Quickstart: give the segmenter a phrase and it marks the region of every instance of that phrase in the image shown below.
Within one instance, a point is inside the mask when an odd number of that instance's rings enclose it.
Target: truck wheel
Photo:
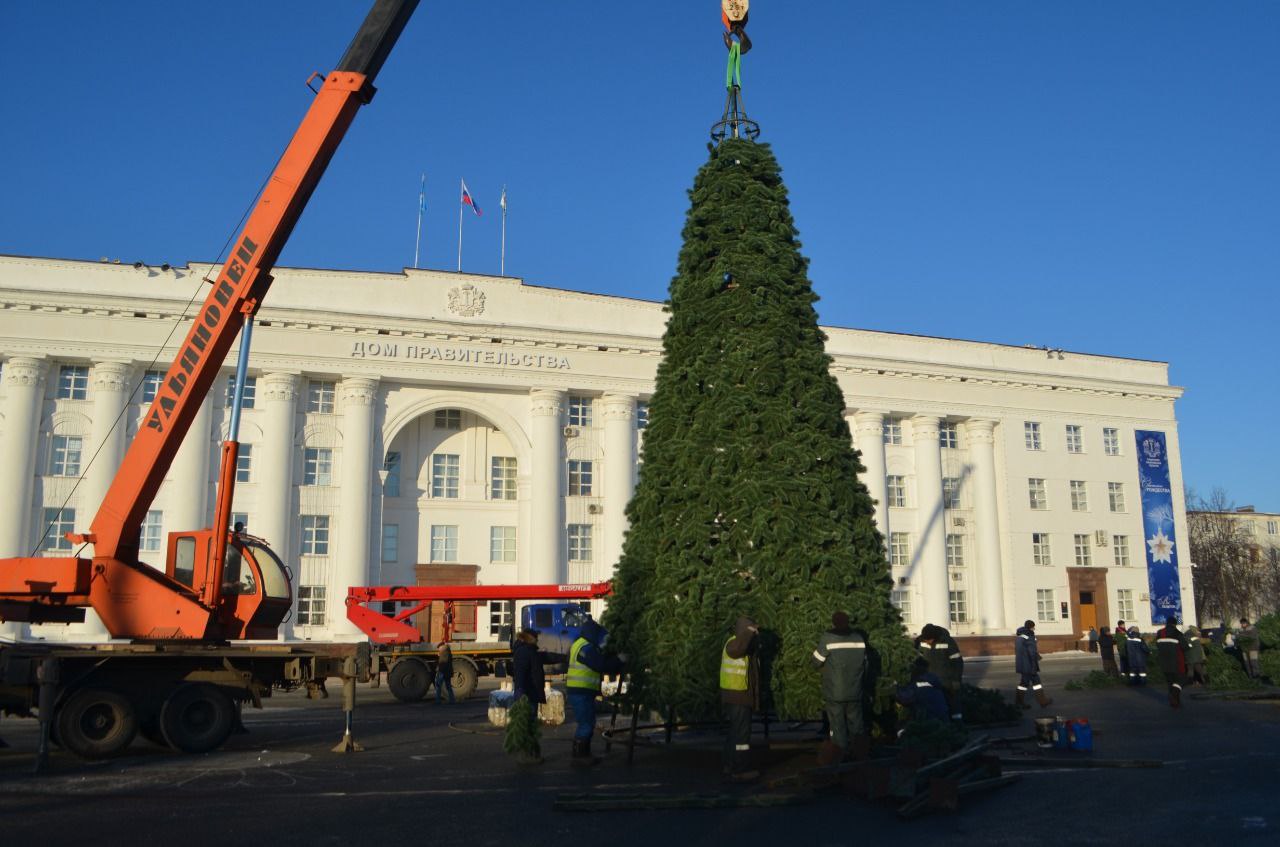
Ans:
[[[452,679],[452,684],[455,697],[460,700],[467,700],[475,691],[477,686],[478,672],[476,666],[466,659],[459,659],[454,661],[454,669]]]
[[[62,746],[79,757],[87,759],[102,759],[116,756],[129,747],[137,733],[137,717],[133,706],[125,696],[108,689],[85,688],[74,692],[60,708],[55,718],[58,739]]]
[[[170,747],[188,753],[203,753],[217,749],[225,742],[232,730],[235,714],[234,704],[230,697],[217,687],[206,683],[193,683],[179,687],[165,701],[160,712],[160,731]]]
[[[402,659],[394,665],[388,675],[388,688],[398,700],[408,703],[420,701],[425,697],[430,687],[432,676],[426,665],[418,659]]]

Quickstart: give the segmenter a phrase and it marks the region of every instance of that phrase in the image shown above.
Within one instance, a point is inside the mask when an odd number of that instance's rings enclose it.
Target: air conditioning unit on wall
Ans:
[[[593,515],[602,513],[602,506],[598,504],[589,504],[587,509],[588,513]]]
[[[577,437],[579,433],[577,427],[569,426],[563,427],[563,436],[566,438],[572,438]]]
[[[953,526],[958,527],[962,527],[966,526],[966,518],[959,516],[953,516],[952,519]]]

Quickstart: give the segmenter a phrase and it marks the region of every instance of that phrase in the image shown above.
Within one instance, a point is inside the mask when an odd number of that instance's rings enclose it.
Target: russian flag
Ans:
[[[477,216],[482,216],[482,211],[475,202],[468,190],[464,179],[461,182],[461,202],[471,207]]]

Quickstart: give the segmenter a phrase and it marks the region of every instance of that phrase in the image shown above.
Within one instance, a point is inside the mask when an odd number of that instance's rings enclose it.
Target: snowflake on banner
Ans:
[[[1164,533],[1162,529],[1158,529],[1156,533],[1147,541],[1153,563],[1171,563],[1174,544]]]

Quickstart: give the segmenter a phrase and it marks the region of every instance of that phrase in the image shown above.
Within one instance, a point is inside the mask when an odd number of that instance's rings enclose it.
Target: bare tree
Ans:
[[[1275,609],[1280,598],[1280,550],[1260,548],[1246,523],[1237,515],[1235,505],[1222,488],[1215,488],[1207,499],[1199,497],[1192,489],[1186,490],[1194,591],[1201,620],[1208,622],[1233,621],[1241,617],[1255,618],[1262,613]]]

